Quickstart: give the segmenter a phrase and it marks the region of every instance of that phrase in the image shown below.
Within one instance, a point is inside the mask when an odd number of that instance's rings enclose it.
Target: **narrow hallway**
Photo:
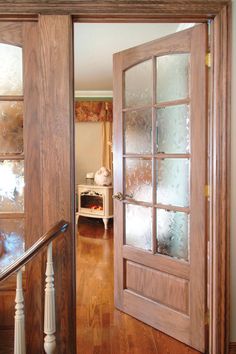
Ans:
[[[111,354],[124,354],[128,353],[137,354],[197,354],[198,352],[141,322],[119,311],[114,308],[113,293],[113,231],[110,224],[109,229],[105,232],[102,222],[96,220],[92,221],[81,217],[78,228],[77,241],[77,354]]]

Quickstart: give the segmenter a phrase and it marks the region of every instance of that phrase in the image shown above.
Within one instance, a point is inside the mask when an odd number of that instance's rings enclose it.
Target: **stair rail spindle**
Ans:
[[[46,335],[44,339],[44,349],[47,354],[51,354],[55,353],[56,347],[56,339],[55,334],[56,330],[55,309],[55,299],[54,276],[53,264],[52,251],[52,241],[48,246],[47,250],[47,254],[46,277],[45,297],[44,320],[44,332]]]
[[[25,339],[25,326],[24,305],[24,298],[22,284],[22,270],[20,269],[17,273],[16,293],[15,302],[16,303],[15,308],[15,319],[14,340],[14,354],[25,354],[26,352]]]

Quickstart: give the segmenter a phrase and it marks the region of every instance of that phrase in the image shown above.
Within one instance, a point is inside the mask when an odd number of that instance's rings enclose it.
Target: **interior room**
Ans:
[[[184,24],[104,23],[74,23],[74,71],[75,93],[75,174],[77,251],[76,256],[77,268],[77,346],[83,354],[97,350],[102,353],[121,353],[123,348],[116,348],[123,340],[126,354],[142,344],[142,351],[155,353],[175,346],[175,353],[198,353],[192,349],[137,320],[114,308],[114,239],[113,222],[114,216],[113,199],[114,195],[113,186],[114,167],[113,162],[113,138],[114,134],[113,115],[113,54],[191,27],[195,24]],[[146,201],[151,198],[151,178],[148,161],[138,165],[131,159],[126,168],[126,197]],[[126,217],[126,237],[130,245],[148,250],[151,242],[145,232],[145,218],[149,219],[146,210],[128,211]],[[149,123],[136,114],[126,127],[128,137],[124,143],[133,151],[139,151],[141,144],[144,152],[152,138]],[[181,176],[176,172],[176,182],[169,196],[169,203],[184,205],[187,192],[188,165],[182,164],[181,167],[184,171]],[[173,134],[165,135],[159,145],[162,150],[168,149],[167,145],[178,146],[180,140],[187,150],[189,142],[183,120]],[[183,240],[168,248],[165,238],[159,241],[160,253],[186,259],[187,246]],[[166,185],[159,192],[165,199],[165,189],[172,177],[165,175]],[[181,213],[177,213],[174,222],[181,227]],[[168,225],[168,216],[162,213],[162,223]],[[144,68],[141,73],[144,81],[149,72]],[[135,130],[135,122],[139,119],[139,128]],[[186,116],[184,108],[178,115]],[[159,129],[165,130],[159,121]],[[167,129],[172,129],[170,120]],[[147,142],[142,143],[144,135]],[[134,219],[136,226],[132,226]]]
[[[236,103],[234,99],[236,88],[236,0],[187,0],[165,1],[139,0],[64,0],[0,0],[0,267],[0,354],[93,354],[208,354],[236,354],[236,259],[234,255],[236,244],[236,190],[234,182],[236,178]]]

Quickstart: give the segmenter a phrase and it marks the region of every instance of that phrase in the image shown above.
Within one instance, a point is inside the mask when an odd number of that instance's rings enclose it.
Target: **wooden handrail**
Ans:
[[[56,224],[47,232],[41,237],[27,250],[13,263],[4,269],[4,271],[0,272],[0,282],[7,279],[9,277],[25,265],[47,245],[52,241],[59,235],[62,233],[66,232],[67,229],[69,224],[66,221],[62,220]]]

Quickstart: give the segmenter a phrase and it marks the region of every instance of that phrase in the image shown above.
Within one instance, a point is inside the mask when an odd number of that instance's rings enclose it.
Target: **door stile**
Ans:
[[[206,153],[207,149],[206,140],[207,114],[207,96],[206,83],[207,77],[206,73],[207,69],[205,63],[205,56],[207,52],[207,26],[202,26],[198,25],[193,33],[193,39],[191,49],[192,62],[191,71],[191,76],[197,79],[191,81],[192,85],[191,90],[192,94],[191,101],[191,117],[194,117],[191,121],[192,141],[192,178],[195,178],[195,187],[191,189],[191,202],[193,216],[191,226],[192,230],[196,230],[195,235],[191,240],[190,255],[190,263],[191,261],[190,274],[191,283],[190,292],[190,316],[192,320],[191,335],[193,345],[198,345],[201,352],[205,350],[204,346],[199,346],[199,343],[203,343],[205,334],[204,329],[205,325],[206,303],[207,298],[206,293],[206,283],[207,271],[206,267],[207,259],[207,240],[205,212],[206,208],[205,192],[206,176]],[[198,208],[203,212],[199,213],[194,213],[195,208]],[[196,253],[202,256],[202,261],[200,263]],[[203,275],[202,278],[198,276],[197,272]],[[196,66],[198,69],[198,73],[196,73]]]
[[[152,56],[153,82],[152,103],[152,128],[153,126],[152,135],[152,184],[153,188],[152,203],[152,224],[153,222],[152,229],[152,253],[155,254],[157,249],[157,248],[156,227],[157,229],[155,214],[155,209],[154,205],[156,204],[156,168],[157,162],[155,158],[156,146],[157,143],[156,138],[156,129],[153,128],[156,127],[156,110],[155,106],[156,102],[156,60],[155,56]]]
[[[117,66],[114,65],[113,79],[114,77],[113,85],[114,89],[117,93],[113,100],[114,113],[113,134],[113,143],[114,185],[115,187],[114,194],[123,191],[123,135],[123,114],[122,110],[123,92],[122,88],[123,80],[121,66],[122,68],[122,57],[118,54],[116,54]],[[114,240],[114,248],[117,252],[114,252],[114,283],[115,305],[118,309],[123,309],[123,297],[122,290],[124,285],[123,258],[123,254],[122,249],[124,240],[117,236]],[[114,199],[114,215],[116,216],[114,219],[114,231],[116,234],[123,235],[123,228],[124,218],[123,203]]]

